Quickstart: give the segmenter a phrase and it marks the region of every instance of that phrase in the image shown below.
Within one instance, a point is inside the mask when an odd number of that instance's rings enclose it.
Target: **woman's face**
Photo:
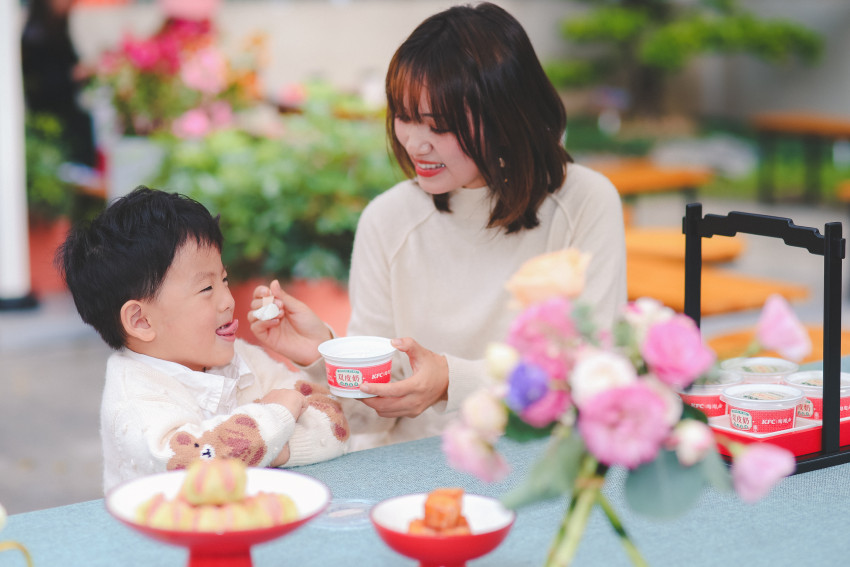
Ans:
[[[462,150],[454,133],[439,130],[435,118],[430,112],[429,104],[423,92],[420,102],[419,113],[423,121],[416,122],[409,118],[396,116],[394,120],[395,135],[406,151],[414,165],[420,187],[431,195],[444,194],[459,188],[478,188],[487,185],[473,160]]]

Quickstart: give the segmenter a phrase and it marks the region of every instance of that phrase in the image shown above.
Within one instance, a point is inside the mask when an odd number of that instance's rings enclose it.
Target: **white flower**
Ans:
[[[615,353],[595,350],[589,350],[581,353],[570,377],[572,398],[576,406],[580,409],[585,401],[597,394],[609,389],[628,385],[636,381],[637,377],[636,371],[628,359]]]
[[[519,361],[519,353],[516,349],[505,343],[489,343],[486,349],[485,356],[488,372],[491,376],[500,381],[504,381]]]
[[[676,452],[679,462],[684,466],[691,466],[702,460],[715,442],[713,433],[709,426],[699,421],[692,419],[683,419],[674,429],[671,436],[671,440]]]
[[[638,344],[642,344],[648,332],[649,328],[658,323],[671,319],[675,314],[674,310],[665,306],[656,299],[647,297],[642,297],[624,306],[623,319],[634,329]]]
[[[461,415],[464,422],[487,440],[493,442],[504,433],[507,422],[507,409],[493,391],[483,388],[476,391],[465,399],[461,407]]]
[[[4,507],[0,503],[0,532],[4,528],[7,522],[7,513]]]

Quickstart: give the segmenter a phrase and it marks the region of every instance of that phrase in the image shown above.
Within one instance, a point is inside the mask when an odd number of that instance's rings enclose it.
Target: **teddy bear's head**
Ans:
[[[260,435],[258,426],[254,419],[246,415],[236,415],[232,416],[214,428],[203,433],[199,438],[187,432],[179,432],[172,437],[169,444],[174,453],[167,466],[168,470],[182,469],[187,467],[190,463],[199,459],[235,458],[250,466],[257,466],[266,454],[266,447],[264,441]]]

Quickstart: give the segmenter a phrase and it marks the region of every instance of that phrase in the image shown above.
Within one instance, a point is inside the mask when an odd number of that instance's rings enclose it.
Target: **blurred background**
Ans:
[[[188,194],[223,216],[224,258],[241,313],[255,284],[277,277],[342,333],[348,318],[346,283],[354,228],[364,204],[402,178],[388,151],[384,133],[384,72],[395,49],[422,19],[458,2],[430,0],[35,0],[5,3],[0,62],[0,308],[0,501],[11,514],[101,497],[98,412],[107,348],[80,322],[51,258],[70,225],[88,219],[113,199],[141,184]],[[569,111],[566,146],[574,159],[606,173],[622,193],[627,214],[630,298],[649,294],[680,310],[683,293],[681,223],[685,202],[701,201],[707,212],[749,211],[792,218],[796,223],[822,229],[825,222],[846,220],[850,187],[850,3],[843,0],[518,0],[497,2],[521,21]],[[720,244],[709,260],[728,276],[715,291],[705,283],[703,330],[709,334],[742,339],[768,292],[785,293],[815,332],[822,315],[822,260],[812,256],[783,262],[783,245],[736,237]],[[753,298],[727,301],[752,284]]]

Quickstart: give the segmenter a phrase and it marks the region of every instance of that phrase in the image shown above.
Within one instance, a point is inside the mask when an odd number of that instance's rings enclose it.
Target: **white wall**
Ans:
[[[216,21],[226,40],[235,45],[257,31],[267,36],[270,56],[265,78],[270,90],[311,77],[322,77],[342,87],[357,87],[368,78],[383,80],[387,65],[396,48],[423,19],[452,5],[466,2],[439,0],[282,1],[250,0],[223,4]],[[93,59],[102,51],[117,45],[126,30],[142,36],[153,32],[162,20],[153,3],[113,7],[78,7],[72,17],[72,36],[83,59]],[[496,1],[515,16],[527,30],[540,57],[552,57],[565,48],[558,34],[558,23],[572,8],[562,0]]]
[[[268,35],[271,57],[265,78],[271,93],[284,84],[321,76],[340,86],[356,88],[366,79],[381,81],[393,51],[422,19],[460,1],[434,0],[250,0],[224,3],[216,21],[228,39],[235,43],[258,31]],[[826,45],[821,63],[813,68],[798,64],[771,66],[749,56],[703,57],[673,82],[675,107],[708,115],[742,117],[763,109],[808,109],[850,115],[850,0],[741,0],[741,5],[763,17],[791,19],[822,32]],[[92,59],[103,50],[116,45],[126,29],[138,34],[151,33],[161,20],[153,3],[114,7],[77,7],[72,20],[72,33],[82,57]],[[542,60],[564,53],[567,48],[558,31],[559,23],[573,11],[584,9],[586,4],[565,0],[495,0],[521,20]]]

